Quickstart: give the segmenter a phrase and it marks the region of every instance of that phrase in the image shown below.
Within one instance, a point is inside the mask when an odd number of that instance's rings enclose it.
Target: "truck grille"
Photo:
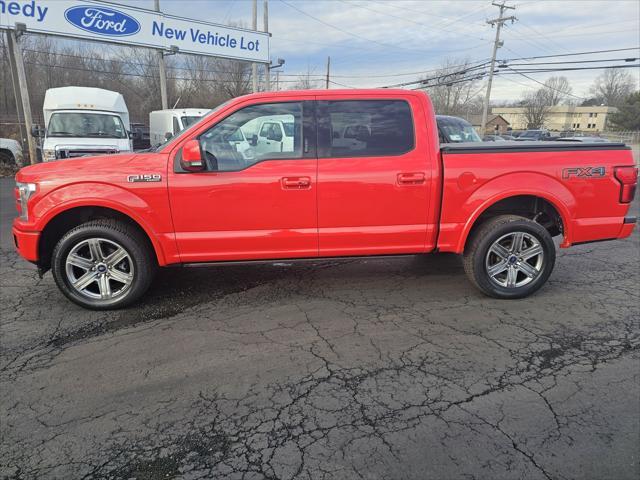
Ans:
[[[115,148],[108,149],[61,149],[57,151],[57,158],[62,159],[74,158],[88,156],[104,155],[113,154],[119,153],[119,150]]]

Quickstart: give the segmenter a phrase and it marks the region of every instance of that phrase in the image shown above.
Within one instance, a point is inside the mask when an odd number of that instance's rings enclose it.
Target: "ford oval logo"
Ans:
[[[140,29],[140,25],[138,21],[129,15],[108,7],[100,6],[77,6],[69,8],[65,12],[65,17],[68,22],[81,29],[93,33],[108,36],[128,36],[137,33]]]

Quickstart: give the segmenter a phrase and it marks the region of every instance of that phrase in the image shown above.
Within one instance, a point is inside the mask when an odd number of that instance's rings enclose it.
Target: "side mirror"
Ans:
[[[250,145],[255,146],[257,146],[258,140],[258,136],[257,134],[253,134],[249,141]]]
[[[39,138],[43,136],[43,131],[41,126],[37,124],[31,126],[31,135],[36,138]]]
[[[126,132],[128,133],[128,137],[129,139],[133,139],[134,137],[134,133],[131,131]]]
[[[182,157],[180,161],[181,166],[185,171],[194,172],[203,171],[205,168],[205,164],[203,161],[199,141],[196,139],[192,139],[185,143],[184,147],[182,149]]]
[[[171,132],[166,132],[164,136],[165,140],[169,140],[173,135]]]

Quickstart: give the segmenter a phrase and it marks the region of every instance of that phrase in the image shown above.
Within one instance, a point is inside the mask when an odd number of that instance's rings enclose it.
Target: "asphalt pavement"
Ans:
[[[640,374],[639,237],[560,250],[551,280],[535,296],[515,302],[484,298],[466,280],[458,257],[452,255],[289,264],[163,270],[141,304],[118,312],[89,312],[68,302],[56,288],[50,274],[39,280],[35,268],[15,255],[9,227],[14,213],[11,179],[0,179],[0,342],[0,477],[32,479],[64,478],[136,479],[182,478],[251,479],[636,479],[640,477]]]

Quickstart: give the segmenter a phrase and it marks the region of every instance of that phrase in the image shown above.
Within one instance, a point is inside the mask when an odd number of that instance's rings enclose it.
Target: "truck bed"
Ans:
[[[514,141],[507,141],[503,142],[478,142],[456,143],[441,144],[441,152],[447,154],[484,153],[536,152],[553,151],[559,151],[630,150],[630,148],[623,143],[616,142],[588,143],[561,141],[524,141],[520,142]]]

